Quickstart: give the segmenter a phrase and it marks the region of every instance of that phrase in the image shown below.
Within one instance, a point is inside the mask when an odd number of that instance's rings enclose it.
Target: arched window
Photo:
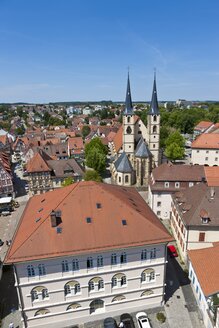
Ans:
[[[121,273],[117,273],[117,274],[113,276],[111,281],[112,283],[112,287],[122,287],[127,285],[127,280],[125,274]]]
[[[75,310],[81,307],[82,306],[78,303],[74,303],[70,304],[67,308],[67,312],[69,310]]]
[[[77,281],[73,280],[75,281],[69,281],[69,282],[65,284],[64,289],[65,296],[75,295],[79,293],[80,293],[81,289],[80,291],[80,285]]]
[[[127,122],[130,123],[130,116],[127,117]]]
[[[157,133],[157,126],[155,126],[157,125],[153,126],[153,133]]]
[[[155,273],[154,269],[150,268],[149,268],[145,270],[144,270],[141,275],[141,282],[150,282],[155,281]]]
[[[49,296],[48,289],[46,287],[42,286],[38,286],[34,288],[33,288],[31,292],[31,298],[33,303],[36,300],[43,300],[47,298],[49,298]]]
[[[131,134],[132,132],[132,130],[130,126],[128,126],[126,130],[127,135],[128,134]]]
[[[137,173],[136,171],[138,177],[139,175],[139,161],[138,158],[136,163],[137,169]]]
[[[157,120],[157,116],[155,114],[153,117],[153,121],[156,122]]]
[[[119,295],[115,297],[112,299],[112,302],[118,302],[126,299],[127,298],[123,295]]]
[[[153,290],[149,289],[145,290],[141,295],[141,297],[148,296],[154,294]]]
[[[100,299],[97,299],[93,301],[90,304],[90,314],[94,313],[101,312],[101,311],[104,307],[104,301]]]
[[[47,309],[41,309],[37,311],[36,312],[34,316],[45,315],[49,314],[51,312]]]
[[[102,278],[98,277],[95,277],[93,278],[89,281],[88,286],[89,291],[98,291],[102,289],[104,289],[104,282]]]
[[[129,181],[129,175],[125,175],[125,183],[128,183]]]

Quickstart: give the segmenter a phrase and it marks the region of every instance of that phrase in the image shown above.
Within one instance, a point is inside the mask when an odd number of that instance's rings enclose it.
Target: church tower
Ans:
[[[125,105],[125,109],[123,113],[123,151],[125,152],[132,162],[134,154],[135,148],[135,142],[134,121],[134,115],[132,103],[130,85],[129,75],[128,73],[127,87]]]
[[[154,73],[154,79],[152,97],[151,101],[150,108],[147,119],[148,123],[149,146],[150,151],[153,156],[153,158],[155,166],[158,166],[160,161],[159,155],[160,127],[160,116],[157,97],[156,79],[156,75]]]

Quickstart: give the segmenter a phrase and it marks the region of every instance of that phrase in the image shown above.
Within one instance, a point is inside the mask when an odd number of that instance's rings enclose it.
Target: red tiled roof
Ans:
[[[194,128],[196,130],[204,130],[208,128],[212,125],[213,125],[213,122],[203,121],[199,122]]]
[[[219,167],[204,167],[205,174],[207,182],[207,185],[211,187],[215,186],[219,186]]]
[[[214,246],[208,248],[193,250],[188,250],[188,255],[191,262],[200,284],[203,292],[205,296],[209,296],[219,292],[219,243],[214,243]]]
[[[69,138],[68,141],[68,146],[70,150],[75,149],[84,149],[84,147],[83,138],[81,137],[72,137],[74,138]]]
[[[85,254],[89,252],[106,251],[106,250],[155,244],[166,243],[173,240],[169,233],[143,199],[134,188],[127,188],[101,183],[88,181],[75,183],[67,187],[62,188],[43,194],[32,197],[28,203],[19,224],[6,258],[6,263],[14,263],[24,261],[81,254]],[[56,229],[51,227],[50,214],[52,210],[61,210],[61,224],[58,226],[63,229],[59,234]],[[88,224],[86,218],[91,217],[92,222]],[[122,220],[126,220],[127,225],[122,225]],[[101,208],[97,208],[97,203],[101,203]]]
[[[210,149],[219,149],[219,134],[209,133],[204,133],[206,134],[201,134],[201,135],[197,137],[197,139],[193,141],[191,147],[193,148]]]
[[[28,173],[41,172],[46,172],[51,171],[51,170],[44,159],[43,158],[42,156],[38,151],[28,162],[26,166],[26,169]],[[50,158],[48,156],[48,159],[52,159]]]

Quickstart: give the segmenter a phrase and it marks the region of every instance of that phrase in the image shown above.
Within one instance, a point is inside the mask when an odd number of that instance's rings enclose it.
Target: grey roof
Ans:
[[[84,174],[84,170],[76,160],[72,158],[73,159],[63,160],[48,160],[47,162],[48,166],[52,169],[54,176],[59,177],[63,177],[61,178],[72,176],[70,177],[77,176],[83,176]]]
[[[152,97],[150,106],[149,115],[159,115],[159,110],[157,96],[156,80],[156,76],[154,76],[154,81],[153,86]]]
[[[117,171],[119,172],[126,173],[131,173],[133,171],[132,166],[125,152],[123,152],[115,162],[115,166]]]
[[[137,145],[136,151],[135,152],[135,156],[137,157],[144,158],[148,158],[152,156],[152,155],[148,147],[148,146],[144,140],[143,137],[141,137]]]
[[[130,84],[129,75],[128,73],[127,88],[126,95],[125,106],[124,115],[128,115],[133,114],[133,109],[131,95]]]

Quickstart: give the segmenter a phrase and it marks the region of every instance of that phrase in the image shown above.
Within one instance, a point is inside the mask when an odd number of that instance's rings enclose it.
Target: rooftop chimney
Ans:
[[[56,227],[57,225],[57,220],[56,213],[53,209],[51,213],[50,212],[51,223],[51,227]]]
[[[214,199],[215,192],[214,187],[211,187],[210,190],[210,198],[213,199]]]

